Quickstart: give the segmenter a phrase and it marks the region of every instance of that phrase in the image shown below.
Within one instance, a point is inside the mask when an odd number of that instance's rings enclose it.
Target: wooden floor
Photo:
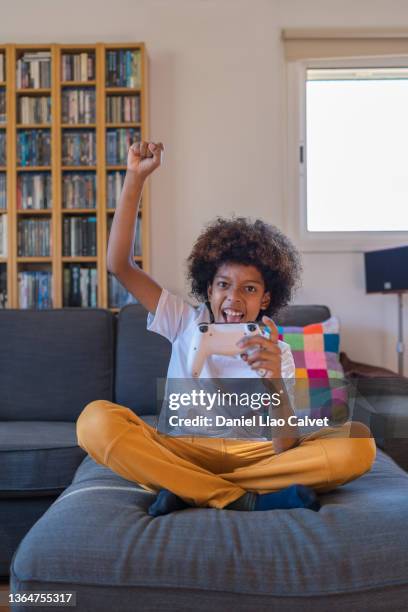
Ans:
[[[9,592],[9,583],[7,582],[0,582],[0,592]],[[9,612],[10,609],[9,606],[0,605],[0,612]]]

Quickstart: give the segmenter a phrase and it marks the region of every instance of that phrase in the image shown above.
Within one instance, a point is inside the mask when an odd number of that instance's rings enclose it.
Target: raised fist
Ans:
[[[133,144],[129,149],[127,161],[127,169],[136,173],[143,179],[144,179],[161,165],[164,148],[162,143],[156,143],[143,141]]]

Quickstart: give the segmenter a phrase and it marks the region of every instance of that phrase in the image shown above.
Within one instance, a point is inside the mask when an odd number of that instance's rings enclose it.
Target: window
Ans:
[[[407,68],[306,68],[305,99],[306,136],[304,161],[306,165],[304,186],[306,190],[306,227],[309,232],[356,232],[408,231],[408,163],[407,159],[408,135],[408,61]]]
[[[406,152],[408,140],[408,58],[408,36],[406,31],[366,30],[350,29],[340,30],[330,29],[282,30],[282,36],[286,61],[287,88],[286,111],[287,126],[285,180],[285,208],[286,230],[304,252],[344,251],[357,252],[408,244],[408,165]]]

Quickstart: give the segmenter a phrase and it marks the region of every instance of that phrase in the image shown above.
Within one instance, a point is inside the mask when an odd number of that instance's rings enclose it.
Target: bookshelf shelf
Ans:
[[[106,127],[109,128],[118,128],[137,127],[141,127],[141,123],[139,122],[134,123],[130,123],[126,122],[128,123],[112,123],[106,124]]]
[[[117,312],[121,306],[134,300],[107,269],[106,257],[109,232],[126,169],[124,152],[134,139],[148,139],[147,76],[146,50],[143,43],[50,44],[0,44],[0,308],[102,307]],[[139,219],[134,261],[149,272],[149,190],[146,184]]]
[[[60,126],[64,129],[76,129],[91,128],[95,128],[98,126],[94,123],[83,123],[81,124],[63,124]]]
[[[95,80],[91,80],[89,81],[62,81],[61,83],[61,87],[86,87],[93,86],[97,85]]]
[[[61,258],[63,262],[97,262],[97,257],[80,256],[76,257],[65,256]]]
[[[82,208],[84,209],[76,208],[78,209],[72,208],[68,209],[64,208],[60,211],[64,214],[95,214],[96,211],[97,213],[97,208]]]
[[[94,166],[87,166],[89,165],[83,166],[78,166],[75,165],[71,166],[62,166],[61,169],[63,171],[70,171],[68,172],[75,171],[96,171],[98,167]]]
[[[51,171],[53,167],[49,166],[20,166],[18,167],[17,168],[17,172],[38,172]]]
[[[17,124],[16,127],[18,129],[49,129],[51,128],[51,124],[24,124],[20,123],[22,124]]]
[[[27,94],[34,95],[38,95],[51,94],[51,89],[47,88],[20,88],[16,90],[17,95],[23,95]]]
[[[132,94],[139,94],[143,92],[139,89],[127,87],[106,87],[105,90],[106,93],[119,94],[117,93]]]
[[[47,262],[51,262],[53,258],[44,256],[45,257],[40,257],[36,256],[38,257],[17,257],[17,262],[20,263],[35,263],[42,262],[40,263]]]
[[[19,209],[17,210],[16,211],[17,215],[36,215],[34,216],[41,215],[51,215],[53,210],[49,209]]]

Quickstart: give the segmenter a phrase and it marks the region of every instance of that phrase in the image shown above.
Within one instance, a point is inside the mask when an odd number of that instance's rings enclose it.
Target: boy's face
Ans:
[[[235,263],[225,263],[218,268],[212,283],[208,287],[208,298],[216,322],[238,323],[251,321],[255,321],[261,309],[266,309],[270,304],[270,293],[265,291],[265,286],[263,278],[257,267]]]

